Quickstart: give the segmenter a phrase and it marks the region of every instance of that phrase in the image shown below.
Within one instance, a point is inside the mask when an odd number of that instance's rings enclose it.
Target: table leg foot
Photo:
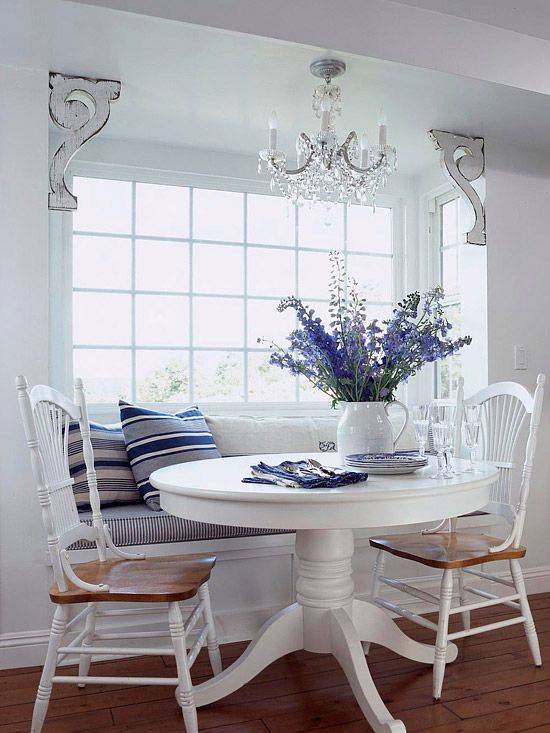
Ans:
[[[360,640],[364,642],[372,642],[388,648],[406,658],[431,665],[434,664],[435,646],[418,642],[412,639],[400,629],[388,613],[371,602],[355,599],[352,606],[353,622]],[[455,644],[449,643],[447,649],[446,662],[452,662],[457,658],[458,650]]]
[[[345,673],[349,683],[360,707],[368,722],[376,733],[405,733],[406,729],[402,721],[393,718],[383,702],[372,679],[363,651],[360,638],[352,620],[344,608],[340,608],[330,611],[330,633],[333,653]]]
[[[303,648],[303,623],[302,608],[296,603],[279,612],[265,623],[259,631],[256,639],[251,642],[241,657],[225,670],[210,680],[194,687],[195,704],[199,707],[225,697],[240,688],[270,664],[285,655]]]

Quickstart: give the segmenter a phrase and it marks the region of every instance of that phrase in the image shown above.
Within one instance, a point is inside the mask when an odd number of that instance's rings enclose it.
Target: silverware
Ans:
[[[338,476],[347,471],[340,469],[332,469],[325,467],[315,459],[308,458],[307,460],[308,464],[312,466],[320,475],[331,477]]]
[[[263,472],[258,470],[252,469],[252,475],[257,478],[268,480],[270,483],[278,485],[289,488],[300,488],[300,484],[296,482],[278,477],[268,473]]]

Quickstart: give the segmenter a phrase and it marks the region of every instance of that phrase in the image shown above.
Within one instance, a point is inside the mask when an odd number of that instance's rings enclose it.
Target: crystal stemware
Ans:
[[[464,405],[464,421],[463,425],[464,431],[464,443],[469,451],[470,459],[469,467],[464,471],[470,473],[476,473],[475,462],[476,451],[478,446],[481,423],[480,413],[481,409],[481,405]]]
[[[420,405],[412,407],[412,416],[415,433],[415,437],[419,447],[419,458],[425,458],[425,449],[428,438],[429,428],[429,405]]]
[[[429,477],[433,479],[449,478],[452,474],[449,474],[445,464],[445,450],[449,443],[449,434],[450,428],[448,411],[443,406],[432,404],[430,408],[431,425],[434,447],[437,457],[437,472]]]

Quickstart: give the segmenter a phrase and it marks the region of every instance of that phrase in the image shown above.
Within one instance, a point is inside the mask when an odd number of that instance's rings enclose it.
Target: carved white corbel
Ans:
[[[485,165],[484,146],[484,139],[463,136],[440,130],[431,130],[429,134],[433,140],[437,149],[441,150],[441,164],[445,175],[473,209],[474,217],[473,227],[466,233],[465,240],[469,244],[485,245],[486,241],[484,204],[471,182],[477,180],[484,172]]]
[[[48,208],[56,210],[77,210],[77,198],[68,190],[65,180],[65,174],[70,161],[79,148],[100,131],[108,121],[111,102],[119,98],[121,87],[120,81],[100,80],[68,76],[56,73],[50,73],[49,82],[50,89],[49,110],[52,121],[69,134],[54,154],[50,168],[50,191],[48,199]]]

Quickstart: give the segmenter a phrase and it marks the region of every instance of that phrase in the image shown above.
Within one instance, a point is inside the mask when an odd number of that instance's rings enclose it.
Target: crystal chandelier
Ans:
[[[332,83],[333,78],[344,73],[346,66],[343,61],[336,59],[320,59],[311,63],[310,70],[313,75],[324,79],[324,83],[314,89],[312,109],[320,122],[320,130],[312,137],[303,132],[299,134],[296,143],[296,168],[288,168],[285,154],[277,149],[277,116],[273,111],[269,119],[269,148],[259,152],[258,173],[265,167],[270,177],[271,190],[277,188],[294,203],[300,205],[305,201],[321,201],[327,203],[374,203],[376,192],[386,184],[388,176],[395,171],[397,164],[396,149],[387,144],[387,125],[383,110],[381,109],[378,124],[378,144],[370,145],[367,137],[364,133],[359,141],[356,131],[351,131],[343,142],[339,144],[334,125],[335,117],[341,113],[341,101],[340,88]]]

